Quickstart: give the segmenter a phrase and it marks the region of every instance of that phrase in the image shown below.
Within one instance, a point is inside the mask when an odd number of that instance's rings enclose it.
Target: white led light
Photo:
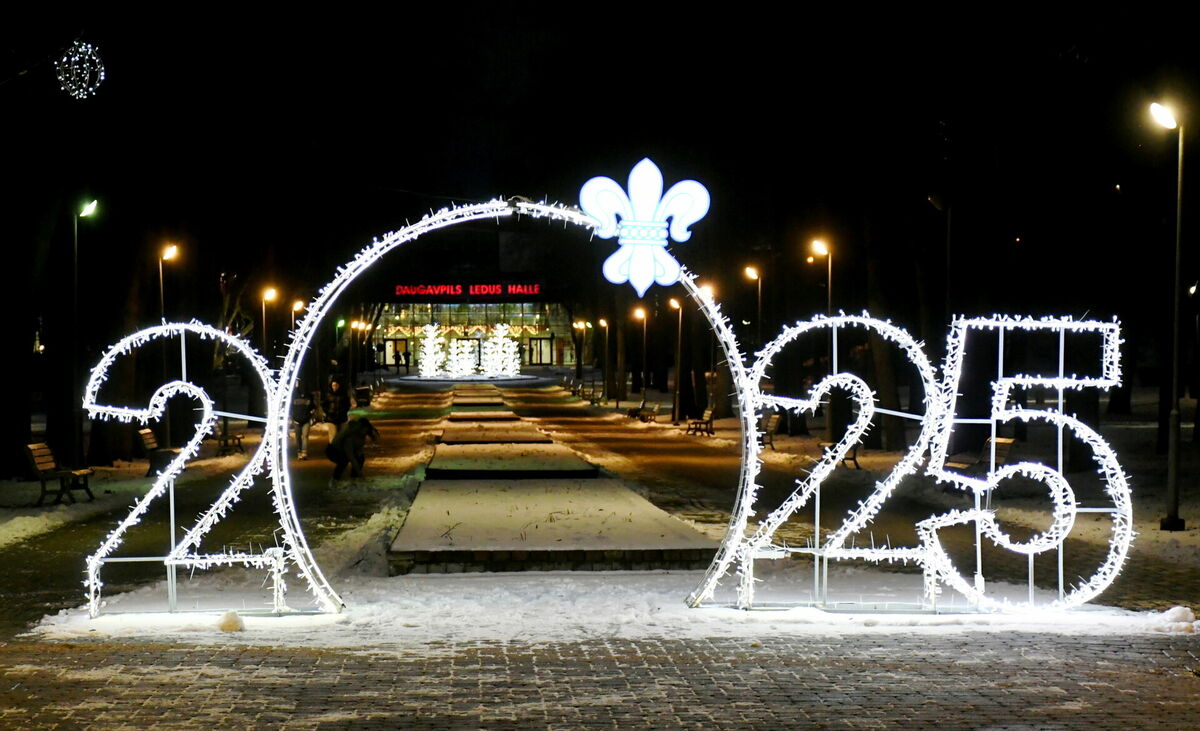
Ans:
[[[62,89],[76,99],[84,99],[93,95],[105,77],[105,70],[96,48],[91,44],[81,41],[75,41],[55,63],[56,74]]]
[[[950,526],[975,523],[977,543],[985,538],[1001,549],[1031,556],[1060,548],[1074,525],[1077,507],[1072,489],[1060,472],[1042,464],[1025,462],[989,470],[987,477],[975,478],[945,469],[947,446],[953,426],[967,330],[1004,332],[1019,330],[1058,333],[1099,333],[1103,338],[1100,377],[1062,376],[1062,350],[1058,376],[1001,373],[993,383],[992,426],[1015,420],[1038,421],[1069,430],[1091,448],[1110,501],[1113,533],[1106,559],[1093,574],[1049,605],[1054,608],[1074,606],[1094,598],[1115,579],[1132,540],[1131,505],[1127,480],[1109,445],[1092,429],[1061,412],[1007,407],[1013,388],[1039,386],[1060,390],[1111,386],[1119,384],[1119,326],[1115,323],[1081,322],[1060,318],[1034,319],[1003,317],[954,320],[940,384],[921,348],[902,328],[865,316],[818,317],[787,329],[760,352],[752,369],[744,371],[730,337],[720,334],[724,324],[700,296],[701,305],[714,323],[733,370],[744,415],[748,400],[754,419],[742,419],[745,438],[741,485],[728,533],[703,582],[688,599],[693,606],[710,599],[720,579],[738,562],[738,606],[753,606],[755,558],[777,558],[798,552],[816,557],[815,600],[821,604],[827,586],[821,568],[830,560],[913,561],[925,570],[925,606],[935,606],[939,582],[949,584],[981,609],[1031,608],[1033,599],[1027,604],[996,600],[987,594],[979,571],[973,583],[961,577],[940,542],[937,531]],[[820,328],[864,328],[898,345],[919,372],[925,390],[924,415],[892,413],[922,420],[916,442],[867,498],[824,538],[818,533],[808,548],[771,545],[771,539],[778,527],[812,501],[819,521],[820,484],[864,433],[875,409],[873,395],[862,379],[847,373],[835,373],[815,385],[803,400],[762,393],[764,371],[782,347],[803,334]],[[785,502],[761,520],[755,533],[745,536],[757,495],[756,476],[761,445],[757,419],[766,408],[811,412],[832,388],[847,390],[858,407],[858,415],[838,444],[831,446]],[[927,449],[931,452],[928,474],[974,494],[976,506],[973,510],[954,510],[916,522],[918,546],[847,546],[847,540],[870,524],[901,479],[917,470]],[[999,528],[993,511],[982,508],[982,500],[1002,481],[1016,475],[1046,484],[1053,504],[1050,526],[1026,541],[1017,542]]]
[[[519,374],[520,366],[519,346],[516,340],[509,336],[510,330],[508,324],[499,324],[494,326],[489,336],[484,342],[482,348],[482,373],[485,377],[492,378],[511,377]]]
[[[595,235],[606,240],[617,235],[620,248],[605,261],[602,273],[613,284],[630,283],[641,297],[654,282],[666,287],[678,281],[681,270],[679,263],[666,250],[669,238],[682,243],[690,238],[690,226],[705,216],[711,203],[707,188],[693,180],[680,181],[663,194],[663,177],[658,167],[648,159],[643,159],[630,172],[627,194],[613,178],[595,177],[585,183],[580,192],[580,207],[600,222]]]
[[[469,338],[456,338],[451,341],[446,368],[446,375],[452,378],[458,378],[467,377],[475,374],[477,360],[475,354],[474,346],[477,341]]]

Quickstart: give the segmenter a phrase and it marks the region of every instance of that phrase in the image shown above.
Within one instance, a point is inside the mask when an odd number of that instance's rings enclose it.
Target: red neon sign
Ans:
[[[540,283],[496,284],[435,284],[395,285],[395,296],[461,296],[465,293],[472,296],[519,296],[541,295]]]

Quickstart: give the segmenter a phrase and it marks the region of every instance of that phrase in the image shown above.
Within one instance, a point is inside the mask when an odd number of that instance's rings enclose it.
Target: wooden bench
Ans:
[[[661,404],[659,403],[654,403],[654,404],[640,408],[637,417],[639,420],[647,423],[657,423],[657,419],[659,415]]]
[[[212,437],[218,444],[218,456],[222,456],[237,451],[241,453],[245,452],[243,444],[243,435],[234,433],[218,433]]]
[[[995,443],[995,466],[1000,467],[1006,463],[1012,446],[1015,442],[1015,438],[996,437],[994,441],[990,436],[985,442],[978,457],[964,453],[957,454],[949,456],[945,463],[946,467],[959,470],[970,470],[981,465],[990,465],[992,458],[992,444]]]
[[[781,418],[780,414],[769,414],[764,417],[761,424],[762,438],[763,444],[770,446],[772,450],[776,450],[774,443],[774,436],[777,431]]]
[[[855,469],[862,470],[857,458],[857,454],[859,447],[859,443],[855,442],[847,453],[842,457],[841,462],[847,466],[853,465]],[[819,446],[823,451],[835,446],[835,442],[819,442]]]
[[[83,490],[91,501],[95,498],[90,489],[89,478],[95,471],[90,468],[74,470],[59,467],[48,445],[44,443],[27,444],[27,452],[35,477],[41,484],[41,493],[35,506],[42,506],[47,495],[52,492],[58,492],[54,504],[60,504],[65,497],[74,502],[73,490]],[[48,488],[48,483],[55,480],[59,481],[57,491]]]
[[[714,410],[710,408],[704,411],[701,418],[689,420],[686,433],[689,434],[701,434],[714,435]]]
[[[180,449],[160,447],[153,431],[147,427],[138,431],[148,458],[149,464],[146,476],[150,477],[165,470],[171,461],[180,453]]]

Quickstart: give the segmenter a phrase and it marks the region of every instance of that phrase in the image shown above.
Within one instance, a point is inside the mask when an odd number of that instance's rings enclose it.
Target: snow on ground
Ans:
[[[90,621],[82,607],[45,618],[32,632],[47,639],[125,638],[157,641],[386,649],[416,648],[439,643],[501,642],[537,643],[610,638],[694,639],[712,637],[738,637],[767,642],[774,636],[810,635],[823,636],[861,633],[1036,632],[1087,635],[1121,635],[1152,632],[1193,632],[1200,627],[1191,609],[1180,606],[1166,612],[1138,612],[1091,606],[1076,611],[1015,614],[977,614],[949,608],[942,614],[903,612],[827,612],[812,608],[739,610],[726,605],[688,609],[684,599],[699,582],[703,572],[573,572],[419,575],[388,578],[362,575],[363,563],[348,562],[334,581],[348,607],[339,614],[293,614],[275,617],[265,613],[267,593],[259,576],[243,571],[215,572],[181,584],[179,614],[163,614],[164,586],[151,586],[109,599],[102,616]],[[910,594],[909,582],[920,577],[850,568],[851,575],[837,578],[849,599],[856,588],[879,598]],[[789,600],[806,600],[811,575],[796,561],[784,568],[759,573],[780,589],[764,594],[763,607]],[[216,628],[229,607],[239,610],[246,629],[233,635]],[[302,588],[292,581],[293,603],[306,601]],[[358,538],[369,536],[377,525],[356,532]],[[1012,586],[1014,596],[1025,588]]]

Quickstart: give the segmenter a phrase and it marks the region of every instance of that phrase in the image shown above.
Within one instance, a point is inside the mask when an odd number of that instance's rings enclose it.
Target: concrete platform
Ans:
[[[487,480],[426,481],[421,486],[405,523],[388,551],[392,574],[473,571],[701,569],[709,565],[719,543],[661,510],[614,479],[587,480],[521,480],[498,483]]]
[[[453,406],[468,405],[487,405],[504,406],[504,400],[498,396],[472,396],[454,395],[452,402]]]
[[[451,412],[446,418],[450,421],[454,422],[487,421],[517,421],[521,418],[512,411],[488,410],[490,411],[463,411]]]
[[[529,424],[522,422],[499,422],[497,423],[478,423],[467,426],[453,426],[445,428],[438,436],[440,443],[447,444],[485,444],[508,443],[549,443],[553,440],[548,435]]]
[[[509,480],[543,478],[568,478],[587,479],[596,477],[598,469],[583,459],[571,449],[557,444],[526,443],[522,444],[502,443],[440,444],[436,446],[433,458],[426,469],[426,478],[432,480]]]

